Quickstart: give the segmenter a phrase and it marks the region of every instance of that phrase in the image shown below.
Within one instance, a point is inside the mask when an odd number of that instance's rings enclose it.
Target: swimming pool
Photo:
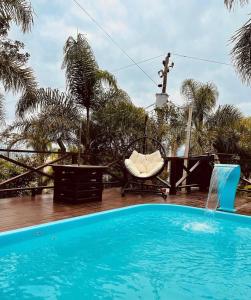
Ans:
[[[46,224],[0,234],[0,299],[46,299],[50,300],[59,299],[145,299],[169,299],[173,300],[198,299],[229,299],[234,300],[251,299],[251,218],[243,216],[217,212],[214,216],[206,214],[204,209],[164,204],[148,204],[130,207]]]

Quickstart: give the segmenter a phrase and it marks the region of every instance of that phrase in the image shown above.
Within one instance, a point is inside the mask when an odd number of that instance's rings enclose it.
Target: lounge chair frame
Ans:
[[[124,171],[124,183],[121,189],[121,196],[124,197],[126,193],[147,194],[161,195],[165,200],[167,196],[163,189],[167,188],[169,186],[164,184],[164,180],[158,177],[162,172],[166,166],[166,162],[167,162],[165,149],[161,143],[157,139],[145,136],[135,140],[128,145],[125,150],[123,155]],[[151,176],[142,178],[143,177],[137,177],[129,171],[125,165],[125,159],[129,157],[129,150],[134,149],[133,146],[142,141],[142,148],[141,153],[146,154],[147,150],[147,141],[151,141],[155,146],[156,144],[155,151],[159,150],[161,155],[164,160],[164,163],[162,167],[158,172]],[[152,179],[156,179],[161,184],[151,184],[145,182],[147,181],[154,180]]]

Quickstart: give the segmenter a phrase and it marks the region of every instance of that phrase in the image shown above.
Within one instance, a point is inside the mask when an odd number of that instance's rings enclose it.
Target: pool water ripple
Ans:
[[[191,299],[238,300],[251,299],[251,228],[249,224],[220,219],[184,211],[152,208],[112,217],[85,225],[48,234],[40,234],[33,239],[6,245],[1,245],[0,252],[0,299],[60,299],[64,300],[73,299],[145,299],[175,299],[182,300]]]

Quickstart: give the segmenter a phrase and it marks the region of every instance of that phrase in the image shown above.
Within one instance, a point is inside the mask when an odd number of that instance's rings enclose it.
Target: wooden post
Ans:
[[[81,153],[81,144],[82,130],[82,123],[80,120],[79,134],[78,149],[78,165],[80,165]]]
[[[168,53],[165,59],[165,61],[163,61],[164,66],[163,75],[163,79],[162,92],[163,94],[166,93],[167,87],[167,77],[169,70],[169,60],[171,55],[172,54]]]
[[[146,154],[147,150],[146,140],[147,132],[147,127],[148,115],[145,116],[144,129],[144,133],[143,148],[143,154]]]
[[[78,164],[78,153],[72,153],[71,157],[72,163],[73,164]]]
[[[172,62],[169,66],[169,62],[171,54],[169,53],[168,53],[164,61],[163,60],[164,69],[159,71],[158,73],[161,78],[163,78],[163,80],[162,84],[159,84],[158,87],[162,87],[162,94],[166,94],[167,88],[167,77],[170,70],[170,68],[172,68],[174,67],[174,63]]]
[[[177,166],[177,158],[175,157],[171,157],[170,160],[170,175],[169,179],[170,183],[169,195],[176,195],[177,191],[176,186],[176,182]]]
[[[192,121],[193,105],[191,102],[189,105],[188,119],[186,131],[186,142],[185,146],[184,161],[184,167],[187,168],[188,168],[189,160],[189,155],[190,145],[191,135]],[[186,174],[185,168],[183,171],[183,176],[187,175]],[[186,180],[185,178],[184,184],[186,184]],[[189,190],[186,191],[189,192]]]

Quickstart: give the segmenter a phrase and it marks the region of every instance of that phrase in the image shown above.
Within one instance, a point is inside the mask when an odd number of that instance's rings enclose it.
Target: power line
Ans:
[[[201,61],[215,64],[219,64],[223,65],[232,66],[231,64],[214,60],[192,56],[185,55],[171,52],[172,55],[181,57],[185,58],[190,59]],[[137,62],[137,64],[145,63],[146,62],[151,61],[164,56],[166,54],[162,54],[157,56],[156,56],[145,59],[142,60]],[[111,72],[116,72],[132,67],[136,65],[134,64],[130,64],[121,67],[117,69],[115,69]]]
[[[97,22],[95,18],[91,16],[89,12],[76,0],[73,0],[73,1],[87,16],[91,19],[93,23],[95,23],[98,28],[109,38],[116,47],[120,49],[120,51],[124,53],[133,63],[135,65],[153,82],[156,86],[158,86],[157,82],[148,75],[139,65],[124,49],[120,46],[106,30]]]
[[[166,54],[160,54],[162,55],[155,56],[150,58],[144,59],[140,61],[137,62],[137,64],[145,63],[146,62],[151,61],[164,56]],[[127,68],[129,68],[135,65],[136,64],[129,64],[113,70],[112,72],[117,72],[123,70]]]
[[[211,63],[224,65],[231,66],[232,66],[231,64],[227,63],[214,60],[202,58],[193,56],[189,56],[181,54],[173,53],[172,54],[172,55],[181,57],[185,58],[189,58],[190,59],[202,61]]]
[[[155,105],[155,103],[153,103],[151,104],[146,107],[143,108],[146,109],[147,109]]]

